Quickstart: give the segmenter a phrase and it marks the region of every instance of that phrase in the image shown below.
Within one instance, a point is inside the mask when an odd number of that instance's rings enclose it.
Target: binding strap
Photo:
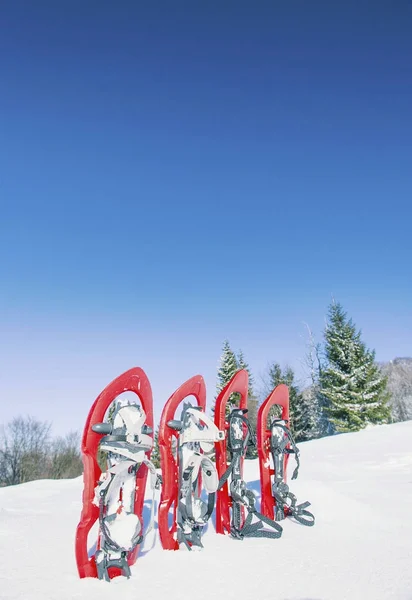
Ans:
[[[301,524],[307,526],[313,526],[315,522],[315,517],[310,511],[306,510],[311,503],[307,501],[298,505],[296,496],[289,491],[289,487],[283,480],[283,462],[280,461],[281,455],[291,454],[295,454],[296,465],[291,479],[293,480],[297,478],[300,466],[299,451],[293,438],[289,428],[285,425],[282,419],[274,419],[271,425],[271,431],[275,427],[280,429],[285,433],[281,439],[277,439],[271,434],[270,445],[275,467],[275,479],[272,490],[274,498],[276,502],[275,511],[277,520],[281,520],[290,515]],[[280,467],[280,472],[277,471],[276,465]],[[287,448],[289,443],[292,448]]]
[[[184,543],[188,550],[192,550],[192,546],[203,547],[201,540],[202,529],[211,516],[214,508],[216,495],[214,491],[209,491],[207,503],[203,502],[199,497],[194,497],[194,491],[197,486],[200,470],[207,476],[210,476],[215,468],[212,462],[204,455],[198,453],[194,453],[191,462],[183,471],[180,491],[179,507],[177,521],[179,527],[178,534],[178,543]]]
[[[188,550],[192,550],[193,546],[202,548],[201,537],[203,528],[213,512],[218,479],[215,465],[207,455],[213,450],[214,443],[224,438],[224,432],[219,431],[211,419],[204,414],[200,407],[194,407],[189,404],[184,404],[181,419],[168,421],[168,426],[178,432],[178,462],[179,476],[177,518],[177,540],[179,544],[183,542]],[[208,494],[207,504],[197,494],[200,473],[202,473],[202,483]]]

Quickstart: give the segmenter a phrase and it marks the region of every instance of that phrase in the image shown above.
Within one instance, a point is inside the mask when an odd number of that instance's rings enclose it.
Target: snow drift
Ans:
[[[43,480],[0,489],[0,599],[5,600],[47,600],[83,598],[89,600],[135,600],[142,596],[147,600],[179,600],[186,596],[202,600],[216,597],[222,600],[257,598],[264,600],[390,600],[412,600],[412,421],[370,428],[358,433],[345,434],[300,444],[301,466],[298,480],[289,483],[299,502],[309,500],[317,521],[313,528],[306,528],[289,519],[283,522],[283,535],[279,540],[249,539],[238,541],[215,533],[213,517],[203,538],[204,548],[202,552],[165,551],[161,548],[156,530],[148,536],[133,567],[131,579],[117,578],[110,583],[91,579],[79,580],[74,557],[74,537],[81,510],[82,478],[70,480]],[[245,462],[245,478],[259,495],[259,474],[257,460]],[[145,515],[150,513],[150,489],[145,504]]]

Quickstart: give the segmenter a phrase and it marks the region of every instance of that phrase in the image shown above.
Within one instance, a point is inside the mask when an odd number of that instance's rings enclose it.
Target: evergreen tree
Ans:
[[[220,364],[217,375],[217,397],[239,369],[235,353],[234,353],[229,344],[228,340],[225,340],[223,346],[223,352],[220,359]],[[239,398],[239,394],[235,393],[229,397],[226,408],[226,414],[230,413],[232,406],[237,405]],[[214,406],[212,410],[214,413]]]
[[[303,399],[298,387],[295,382],[295,375],[293,369],[288,366],[282,371],[281,367],[278,363],[274,363],[269,370],[269,377],[271,389],[272,389],[283,383],[288,386],[289,392],[289,404],[290,420],[289,424],[292,434],[297,442],[303,438],[304,423],[305,417],[303,407]],[[270,418],[275,418],[275,416],[280,416],[280,411],[278,407],[273,407],[271,410]]]
[[[340,303],[333,302],[329,307],[328,315],[329,319],[324,332],[325,342],[325,354],[327,361],[327,366],[322,370],[320,379],[322,396],[327,400],[328,404],[325,408],[337,432],[358,431],[370,423],[384,423],[390,421],[390,410],[388,406],[387,380],[381,373],[375,362],[375,352],[366,348],[365,344],[361,339],[361,332],[357,331],[352,319],[348,319]]]
[[[217,375],[218,382],[217,385],[217,396],[221,391],[228,383],[239,369],[235,353],[233,351],[231,348],[228,340],[225,340],[223,346],[223,351],[220,360],[220,364]]]

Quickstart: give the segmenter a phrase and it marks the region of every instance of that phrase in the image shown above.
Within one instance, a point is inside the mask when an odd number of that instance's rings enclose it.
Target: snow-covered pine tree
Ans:
[[[388,403],[387,380],[381,373],[378,366],[375,362],[375,352],[366,348],[365,344],[361,339],[361,332],[357,330],[352,320],[348,318],[340,303],[332,302],[328,312],[328,322],[324,331],[326,364],[321,373],[321,393],[330,404],[325,408],[337,432],[358,431],[370,423],[378,424],[390,422],[390,410]]]
[[[233,351],[231,348],[228,340],[224,340],[223,349],[222,354],[220,360],[220,364],[217,375],[218,382],[217,383],[217,395],[224,388],[238,370],[238,365],[235,353]]]
[[[223,346],[223,351],[220,360],[220,364],[217,375],[217,391],[216,398],[221,391],[229,382],[239,369],[239,368],[235,354],[231,348],[228,340],[225,340]],[[239,394],[232,394],[229,399],[227,404],[226,411],[229,415],[232,406],[237,404]],[[214,406],[212,411],[214,414]]]
[[[281,367],[278,363],[273,363],[268,369],[268,378],[265,383],[265,396],[268,396],[273,390],[276,387],[282,383],[285,383],[284,380]],[[267,427],[269,427],[272,420],[281,416],[282,411],[280,406],[276,405],[273,405],[269,412],[268,417]]]

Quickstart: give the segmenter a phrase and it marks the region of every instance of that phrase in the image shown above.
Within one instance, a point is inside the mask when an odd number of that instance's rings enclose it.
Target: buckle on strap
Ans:
[[[255,506],[256,500],[254,495],[252,491],[247,489],[245,481],[241,479],[236,480],[232,480],[230,486],[230,495],[234,502],[239,503],[245,506],[249,512],[255,512]]]

